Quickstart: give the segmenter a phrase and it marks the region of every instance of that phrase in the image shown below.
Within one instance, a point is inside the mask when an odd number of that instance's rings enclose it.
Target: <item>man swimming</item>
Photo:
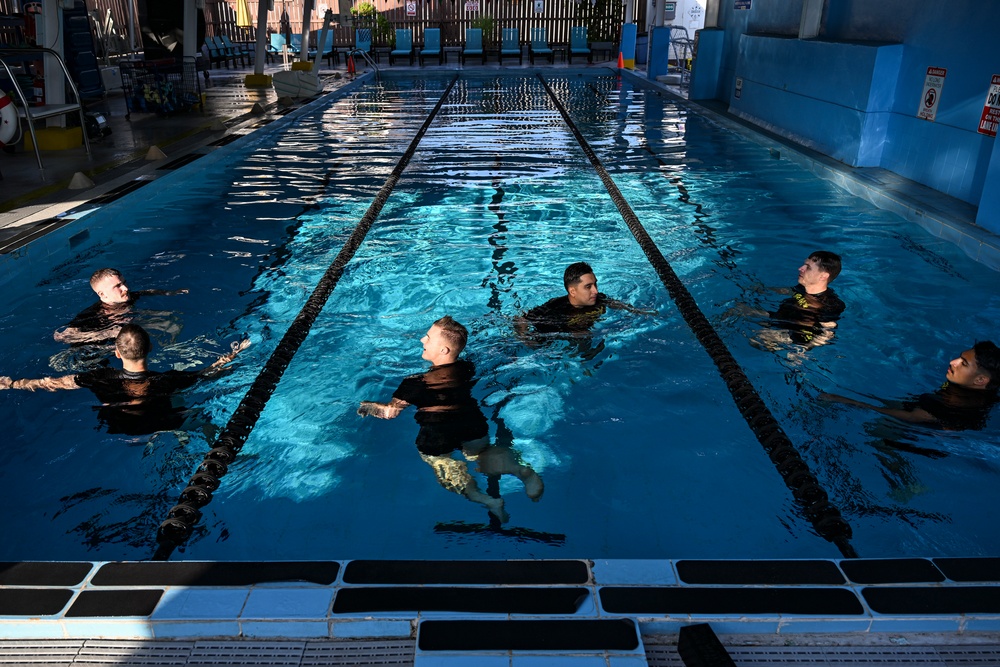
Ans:
[[[519,337],[523,340],[533,342],[529,334],[529,329],[538,334],[569,334],[575,336],[584,336],[590,333],[593,326],[606,312],[608,308],[615,309],[637,314],[655,314],[655,311],[645,311],[618,300],[609,297],[598,290],[596,277],[590,265],[584,262],[570,264],[565,270],[563,280],[567,295],[554,298],[545,303],[530,310],[523,316],[515,319],[514,325]]]
[[[131,291],[119,270],[111,268],[101,268],[90,277],[90,286],[99,297],[99,301],[78,314],[65,328],[56,331],[53,336],[56,341],[73,344],[91,344],[108,343],[114,340],[122,326],[131,322],[133,315],[133,307],[141,296],[170,296],[189,293],[187,289],[173,290],[151,290]]]
[[[420,427],[416,441],[421,458],[432,467],[441,486],[487,508],[501,523],[509,520],[502,498],[494,498],[482,492],[469,472],[467,463],[452,458],[452,452],[461,451],[467,461],[477,461],[480,472],[489,475],[511,474],[522,480],[527,495],[533,500],[539,500],[544,490],[543,481],[533,469],[519,461],[517,454],[508,446],[490,446],[487,421],[471,392],[475,382],[475,366],[467,360],[458,358],[467,344],[468,333],[465,327],[448,315],[434,322],[421,341],[423,346],[422,359],[431,363],[431,368],[424,372],[404,378],[388,403],[362,400],[357,411],[361,417],[372,416],[383,419],[393,419],[412,404],[417,407],[415,418]]]
[[[946,430],[982,429],[985,425],[990,411],[997,401],[997,395],[1000,388],[1000,349],[992,341],[981,341],[949,362],[944,384],[935,392],[921,395],[914,400],[906,401],[897,407],[877,406],[835,394],[820,394],[822,400],[841,403],[871,410],[908,422],[926,424]]]
[[[230,353],[223,355],[202,371],[175,371],[157,372],[148,370],[147,358],[151,350],[151,343],[148,333],[136,324],[125,324],[115,338],[115,354],[122,362],[122,370],[107,367],[65,376],[15,380],[6,376],[0,376],[0,390],[14,389],[31,391],[42,390],[51,391],[89,388],[102,404],[98,411],[98,418],[108,426],[108,432],[138,435],[159,431],[180,429],[184,421],[185,412],[172,404],[171,397],[175,392],[188,388],[200,379],[219,371],[249,345],[248,339],[232,343]]]

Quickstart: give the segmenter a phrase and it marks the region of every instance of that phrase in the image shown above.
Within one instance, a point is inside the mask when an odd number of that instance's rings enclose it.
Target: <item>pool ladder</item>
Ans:
[[[352,57],[356,54],[361,55],[364,60],[375,70],[376,74],[380,74],[380,70],[377,64],[368,52],[361,49],[355,48],[347,52],[347,57]]]

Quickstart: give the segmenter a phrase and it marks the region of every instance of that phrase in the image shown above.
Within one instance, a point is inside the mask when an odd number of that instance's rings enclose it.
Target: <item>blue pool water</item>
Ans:
[[[755,558],[838,557],[838,548],[817,535],[734,405],[714,365],[680,315],[539,81],[529,75],[462,75],[286,373],[190,541],[173,558],[208,559],[413,558]],[[547,79],[641,220],[853,529],[852,544],[861,556],[981,556],[998,552],[997,417],[981,431],[947,432],[900,426],[876,415],[817,401],[820,391],[897,399],[938,387],[948,361],[976,340],[997,336],[996,274],[966,258],[960,250],[769,153],[767,146],[612,76],[563,74]],[[134,289],[188,287],[190,294],[141,300],[139,321],[154,329],[153,369],[184,368],[211,361],[244,332],[254,341],[230,373],[185,392],[183,402],[197,412],[188,440],[168,432],[140,438],[106,434],[98,425],[90,392],[2,394],[0,412],[8,425],[0,483],[8,521],[0,559],[142,559],[154,552],[156,528],[448,84],[448,79],[431,76],[415,81],[390,78],[283,120],[84,217],[7,261],[1,322],[7,375],[32,377],[76,371],[92,361],[52,340],[51,332],[92,301],[86,278],[100,266],[119,266]],[[503,495],[511,520],[500,526],[479,506],[442,488],[416,451],[412,409],[393,421],[363,420],[354,413],[360,399],[388,400],[401,378],[424,369],[419,339],[434,320],[448,313],[467,325],[472,335],[466,355],[479,369],[475,396],[490,423],[492,441],[512,447],[545,481],[545,494],[533,503],[516,479],[479,480],[480,487]],[[753,343],[762,323],[732,314],[739,304],[772,309],[782,298],[765,288],[791,286],[803,258],[820,247],[841,253],[846,268],[834,286],[849,306],[832,344],[803,353],[791,347],[768,352]],[[512,324],[516,315],[561,293],[561,270],[578,259],[594,265],[603,292],[657,314],[610,313],[593,330],[597,354],[584,354],[563,341],[532,349],[516,339]]]

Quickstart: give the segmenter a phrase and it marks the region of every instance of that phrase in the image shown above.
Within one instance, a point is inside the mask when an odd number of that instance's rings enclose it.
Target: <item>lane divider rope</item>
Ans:
[[[559,112],[598,174],[622,217],[672,298],[685,321],[716,365],[742,416],[766,452],[798,503],[806,519],[810,521],[819,535],[836,545],[845,558],[858,558],[857,554],[850,542],[853,531],[816,477],[770,411],[740,366],[676,273],[651,238],[609,174],[543,76],[539,72],[538,77]]]
[[[346,266],[356,253],[377,218],[422,139],[458,79],[456,74],[418,131],[343,247],[329,267],[267,361],[180,496],[178,504],[172,508],[157,530],[158,547],[151,560],[166,561],[176,548],[188,539],[201,516],[200,509],[212,501],[212,494],[220,485],[220,480],[228,471],[228,465],[235,460],[261,415],[266,404],[340,279]]]

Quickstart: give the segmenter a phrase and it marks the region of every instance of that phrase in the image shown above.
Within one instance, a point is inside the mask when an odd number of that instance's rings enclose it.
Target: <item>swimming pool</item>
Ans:
[[[836,557],[837,548],[816,533],[735,406],[715,367],[681,316],[539,80],[531,75],[464,75],[453,86],[375,222],[282,378],[189,543],[172,557],[197,559],[420,558],[756,558]],[[765,146],[615,77],[569,72],[545,78],[632,207],[853,530],[852,544],[862,556],[989,555],[997,550],[995,418],[982,432],[946,433],[900,428],[868,414],[816,402],[821,390],[898,397],[936,388],[947,361],[977,338],[990,338],[997,313],[995,275],[951,246],[772,155]],[[155,548],[156,530],[199,462],[447,87],[449,77],[404,80],[386,77],[341,99],[318,103],[88,215],[10,261],[3,320],[8,373],[16,377],[65,372],[87,361],[51,340],[51,331],[92,301],[85,280],[96,267],[122,267],[134,289],[188,287],[190,295],[144,299],[140,321],[155,328],[154,369],[210,361],[244,331],[254,340],[230,374],[186,392],[184,402],[201,414],[187,442],[170,434],[135,439],[100,432],[88,394],[6,394],[0,406],[14,436],[4,450],[3,492],[10,514],[4,559],[147,559]],[[509,443],[545,480],[545,495],[533,503],[513,478],[479,485],[504,496],[511,521],[499,526],[483,508],[441,488],[415,450],[412,412],[388,422],[359,419],[354,411],[361,399],[387,400],[402,377],[421,370],[419,337],[444,313],[466,324],[473,334],[466,354],[478,368],[476,392],[495,441]],[[771,307],[781,299],[759,288],[792,285],[802,258],[817,247],[842,253],[846,270],[834,285],[849,306],[833,343],[798,356],[795,349],[763,350],[751,344],[761,323],[728,314],[737,302]],[[596,355],[557,341],[533,350],[513,335],[514,316],[560,293],[562,268],[583,258],[594,266],[603,292],[658,314],[646,316],[612,312],[595,327]],[[932,459],[916,447],[947,454]]]

